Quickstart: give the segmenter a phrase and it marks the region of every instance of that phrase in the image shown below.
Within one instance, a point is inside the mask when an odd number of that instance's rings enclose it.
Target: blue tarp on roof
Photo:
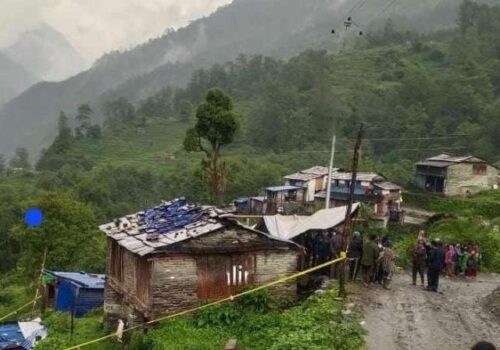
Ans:
[[[69,280],[78,284],[83,287],[87,288],[96,289],[104,289],[105,281],[105,274],[91,274],[83,272],[67,272],[47,271],[56,277]]]

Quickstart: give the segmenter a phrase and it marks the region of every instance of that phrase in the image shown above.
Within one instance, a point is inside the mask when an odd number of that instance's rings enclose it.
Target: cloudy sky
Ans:
[[[209,14],[220,6],[231,2],[231,0],[0,0],[0,47],[8,45],[22,32],[44,22],[63,33],[78,51],[85,57],[91,60],[96,58],[105,52],[116,49],[122,49],[160,35],[168,27],[177,28],[189,23],[189,21]]]

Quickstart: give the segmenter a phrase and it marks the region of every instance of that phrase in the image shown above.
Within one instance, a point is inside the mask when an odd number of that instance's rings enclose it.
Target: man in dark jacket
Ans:
[[[417,278],[417,274],[420,275],[421,283],[424,287],[424,273],[426,264],[427,254],[426,248],[423,240],[419,240],[416,245],[412,250],[412,284],[416,286]]]
[[[429,262],[428,271],[428,283],[427,290],[438,292],[439,280],[440,272],[442,271],[444,262],[444,251],[442,247],[442,243],[437,239],[432,241],[431,247],[428,254],[428,264]]]
[[[374,270],[375,264],[379,256],[379,247],[375,241],[378,236],[371,234],[368,240],[364,243],[363,248],[363,254],[361,259],[361,263],[363,275],[364,286],[368,288]]]
[[[349,245],[348,250],[349,268],[350,276],[351,280],[355,281],[359,272],[360,266],[360,260],[362,256],[363,248],[363,240],[359,231],[354,231],[353,238]]]

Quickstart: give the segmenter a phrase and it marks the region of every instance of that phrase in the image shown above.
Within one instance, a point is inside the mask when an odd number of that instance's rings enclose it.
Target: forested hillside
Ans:
[[[194,21],[186,27],[166,34],[125,52],[112,52],[99,59],[90,70],[60,83],[40,83],[6,105],[0,112],[0,152],[11,155],[16,147],[24,146],[37,155],[41,145],[47,146],[55,135],[57,116],[61,110],[75,110],[79,103],[90,103],[97,111],[102,101],[124,96],[133,99],[142,98],[156,92],[165,86],[184,86],[195,69],[235,59],[240,53],[270,55],[274,57],[287,57],[307,49],[326,49],[334,51],[356,45],[356,34],[343,33],[343,21],[348,14],[356,14],[356,23],[365,30],[382,26],[386,18],[395,15],[397,23],[405,24],[406,29],[414,29],[425,32],[440,28],[448,28],[453,25],[459,2],[450,0],[443,1],[429,0],[417,2],[406,0],[391,4],[384,0],[357,3],[357,7],[353,8],[351,3],[322,0],[311,2],[283,0],[237,0],[208,17]],[[431,12],[440,20],[435,22],[425,20]],[[331,36],[332,27],[337,27],[338,35]]]

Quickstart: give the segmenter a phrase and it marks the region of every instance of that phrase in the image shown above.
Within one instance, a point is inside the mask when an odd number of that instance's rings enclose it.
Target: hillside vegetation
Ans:
[[[341,34],[344,18],[353,13],[362,27],[368,29],[371,25],[378,26],[390,16],[397,16],[398,23],[405,23],[405,28],[427,32],[435,29],[453,26],[459,3],[454,0],[428,0],[416,2],[412,0],[402,0],[383,11],[388,4],[387,0],[372,0],[359,9],[351,10],[352,4],[346,1],[317,0],[312,4],[299,0],[236,0],[209,16],[193,21],[187,26],[174,31],[168,31],[163,35],[124,52],[111,52],[98,59],[90,69],[62,82],[54,83],[43,82],[36,85],[5,105],[0,112],[0,152],[11,156],[16,147],[25,147],[37,157],[41,147],[49,146],[56,132],[57,116],[61,110],[75,110],[80,103],[89,103],[97,111],[102,101],[122,96],[136,100],[157,92],[165,86],[184,87],[194,70],[235,59],[240,53],[269,55],[278,58],[289,57],[307,49],[326,49],[336,52],[343,46],[343,35],[332,36],[330,32],[334,26]],[[348,48],[354,44],[355,33],[348,42]]]

